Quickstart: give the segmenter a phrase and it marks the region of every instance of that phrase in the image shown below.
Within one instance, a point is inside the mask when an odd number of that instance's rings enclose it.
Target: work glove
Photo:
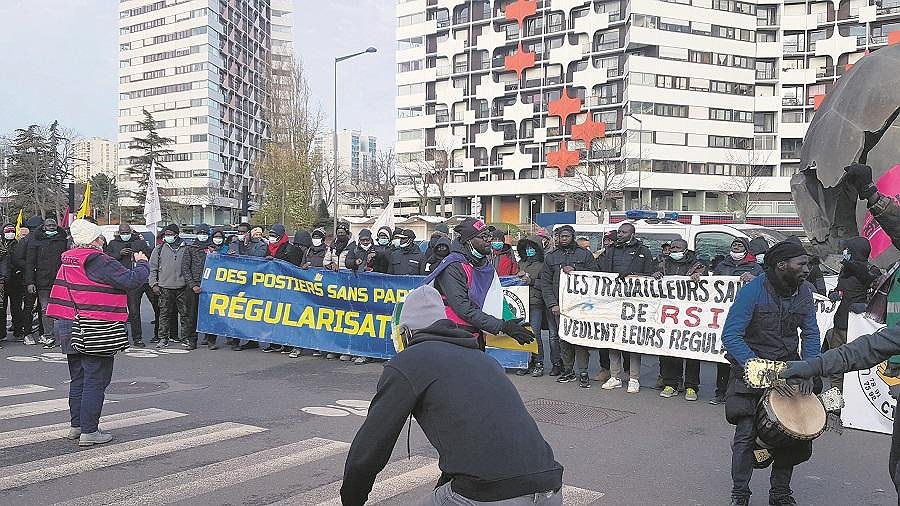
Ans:
[[[806,361],[790,361],[786,363],[788,367],[779,373],[778,377],[782,379],[803,379],[812,378],[817,375],[815,369],[811,363]]]
[[[854,163],[844,168],[847,183],[856,189],[860,200],[866,200],[876,193],[877,189],[873,182],[872,170],[870,166],[858,163]]]
[[[830,301],[835,302],[840,301],[842,298],[842,292],[838,291],[839,290],[835,290],[831,292],[830,292],[828,297]]]
[[[535,336],[532,331],[531,331],[522,325],[523,319],[515,319],[513,320],[507,320],[503,322],[502,328],[502,332],[510,336],[520,344],[523,345],[529,344],[535,340]]]
[[[791,397],[794,395],[795,391],[794,387],[786,383],[782,383],[778,382],[780,383],[776,383],[771,387],[785,397]]]

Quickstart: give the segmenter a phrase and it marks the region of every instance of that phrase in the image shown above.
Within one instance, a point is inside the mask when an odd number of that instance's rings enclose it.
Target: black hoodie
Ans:
[[[854,237],[844,241],[844,247],[849,251],[851,256],[850,260],[841,260],[842,268],[839,275],[836,290],[842,293],[841,301],[835,313],[834,320],[834,328],[842,330],[846,330],[848,326],[848,315],[850,306],[855,303],[866,303],[868,299],[868,292],[874,280],[881,274],[878,268],[868,263],[871,248],[868,240],[862,237]]]
[[[554,458],[553,452],[525,407],[518,392],[496,360],[480,351],[477,339],[448,320],[440,320],[429,328],[417,331],[406,349],[386,363],[366,420],[355,437],[346,461],[341,496],[344,506],[364,505],[376,476],[387,463],[408,416],[412,414],[439,455],[439,466],[442,472],[438,485],[450,482],[454,492],[474,501],[497,501],[534,493],[559,489],[562,485],[563,468]]]
[[[26,257],[26,266],[23,277],[24,286],[33,285],[40,289],[50,289],[54,282],[61,263],[61,256],[68,248],[67,232],[60,227],[54,236],[47,236],[43,227],[34,233],[34,238],[29,241]]]
[[[447,247],[447,254],[449,254],[451,243],[448,238],[441,236],[442,237],[433,238],[430,242],[429,248],[425,255],[425,260],[423,263],[422,274],[426,275],[432,272],[434,269],[446,256],[439,256],[436,251],[438,245],[443,245]]]
[[[519,240],[516,247],[520,259],[518,263],[518,269],[527,273],[529,277],[529,300],[530,306],[536,306],[543,308],[543,298],[539,282],[545,259],[545,254],[542,247],[540,237],[534,236]],[[535,249],[535,256],[528,257],[526,251],[529,247]]]
[[[702,275],[706,274],[707,270],[705,265],[697,260],[695,253],[690,250],[685,250],[682,260],[675,260],[669,256],[663,256],[659,266],[659,272],[666,276],[678,275],[683,276],[689,276],[698,272]]]
[[[497,335],[502,331],[503,321],[488,314],[471,299],[469,295],[468,278],[465,271],[458,261],[445,267],[443,271],[439,272],[434,281],[434,287],[445,299],[445,304],[451,308],[462,320],[469,323],[473,329]],[[464,256],[469,263],[476,267],[483,267],[489,260],[486,256],[480,259],[476,259],[469,248],[454,240],[451,244],[451,253],[458,253]]]

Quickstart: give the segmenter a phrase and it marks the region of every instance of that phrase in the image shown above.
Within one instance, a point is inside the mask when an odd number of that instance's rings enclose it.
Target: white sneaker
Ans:
[[[640,388],[640,384],[638,380],[636,379],[630,379],[628,383],[627,392],[628,393],[638,393]]]
[[[66,439],[73,440],[79,439],[81,434],[81,428],[79,427],[71,427],[68,432],[66,436],[65,435]]]
[[[24,339],[24,344],[27,345],[36,345],[37,343],[33,335],[26,335]]]
[[[112,440],[113,436],[111,434],[103,433],[98,429],[95,433],[82,433],[79,438],[79,446],[91,446],[95,444],[103,444],[108,442]]]
[[[605,382],[601,387],[603,389],[610,390],[622,387],[622,381],[616,377],[612,377]]]

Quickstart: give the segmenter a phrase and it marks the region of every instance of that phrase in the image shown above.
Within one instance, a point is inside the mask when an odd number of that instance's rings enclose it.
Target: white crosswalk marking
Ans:
[[[241,424],[228,422],[104,447],[96,448],[11,466],[0,468],[0,491],[124,463],[218,442],[268,430],[263,428]]]
[[[4,397],[44,392],[53,390],[53,388],[34,384],[23,385],[4,387],[0,387],[0,397]]]
[[[0,449],[15,447],[63,438],[70,428],[69,423],[58,424],[34,427],[0,433]],[[110,430],[139,425],[186,416],[187,414],[154,408],[103,416],[99,420],[102,430]]]
[[[591,490],[565,485],[564,485],[562,490],[563,496],[563,503],[567,506],[585,506],[590,505],[604,496],[603,493]]]
[[[319,438],[314,438],[262,451],[164,477],[154,479],[58,504],[57,506],[90,506],[111,505],[124,506],[128,505],[143,506],[167,504],[198,496],[226,487],[231,486],[312,462],[349,451],[349,443]]]
[[[370,494],[367,503],[374,504],[396,496],[424,485],[433,485],[442,473],[438,468],[436,459],[422,456],[413,456],[409,459],[401,459],[390,464],[378,475],[384,478],[376,481]],[[341,505],[340,488],[342,482],[339,480],[288,498],[268,506],[311,505],[322,506]]]
[[[0,406],[0,420],[5,420],[48,413],[69,410],[68,398],[60,398],[4,406]],[[106,400],[103,405],[117,402],[118,401]]]

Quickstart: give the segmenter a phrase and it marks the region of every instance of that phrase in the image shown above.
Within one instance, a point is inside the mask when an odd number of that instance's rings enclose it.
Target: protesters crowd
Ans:
[[[145,296],[153,310],[153,335],[149,343],[161,349],[176,343],[191,351],[201,344],[217,350],[220,338],[235,352],[261,347],[258,342],[213,335],[197,336],[197,312],[205,259],[209,253],[241,255],[286,261],[299,267],[403,275],[428,275],[455,248],[448,226],[439,223],[427,241],[419,241],[411,229],[382,227],[374,232],[365,228],[352,237],[349,225],[341,222],[334,235],[322,228],[298,231],[291,237],[280,223],[266,231],[242,222],[233,233],[203,224],[195,228],[196,241],[186,243],[177,224],[166,225],[151,245],[127,224],[120,225],[113,239],[104,245],[104,251],[128,269],[134,268],[133,253],[141,252],[149,258],[150,275],[147,284],[128,292],[129,327],[132,347],[145,347],[141,308]],[[538,335],[541,328],[548,332],[549,351],[538,340],[539,350],[527,368],[515,371],[519,376],[554,376],[559,383],[572,382],[589,389],[593,378],[604,390],[625,387],[630,394],[640,391],[641,354],[598,348],[599,373],[591,379],[587,374],[592,349],[563,342],[558,335],[560,312],[557,290],[563,273],[574,271],[594,271],[626,276],[739,276],[746,283],[763,272],[762,264],[768,245],[764,239],[735,239],[730,248],[707,263],[701,262],[683,239],[663,243],[660,255],[655,257],[637,235],[633,224],[626,222],[603,237],[601,248],[592,252],[587,237],[577,237],[571,225],[560,226],[550,234],[543,230],[512,243],[504,231],[491,229],[491,263],[499,276],[515,276],[531,288],[529,304],[530,324]],[[17,230],[12,224],[5,225],[0,246],[0,276],[3,280],[3,311],[12,317],[12,326],[0,328],[0,342],[11,332],[12,340],[51,349],[58,345],[53,334],[54,319],[45,316],[51,290],[64,252],[73,246],[67,232],[52,218],[31,217]],[[847,342],[847,315],[851,305],[865,303],[880,272],[868,262],[869,243],[860,237],[847,241],[837,287],[828,296],[841,302],[835,317],[835,329],[827,335],[827,344],[833,348]],[[667,357],[653,358],[659,362],[658,388],[662,397],[673,397],[682,393],[687,401],[695,401],[700,387],[700,361]],[[730,366],[718,363],[713,404],[723,403]],[[279,352],[296,359],[306,350],[268,343],[261,350],[266,353]],[[371,359],[307,350],[312,356],[364,364]],[[825,296],[824,278],[814,263],[808,280]]]

